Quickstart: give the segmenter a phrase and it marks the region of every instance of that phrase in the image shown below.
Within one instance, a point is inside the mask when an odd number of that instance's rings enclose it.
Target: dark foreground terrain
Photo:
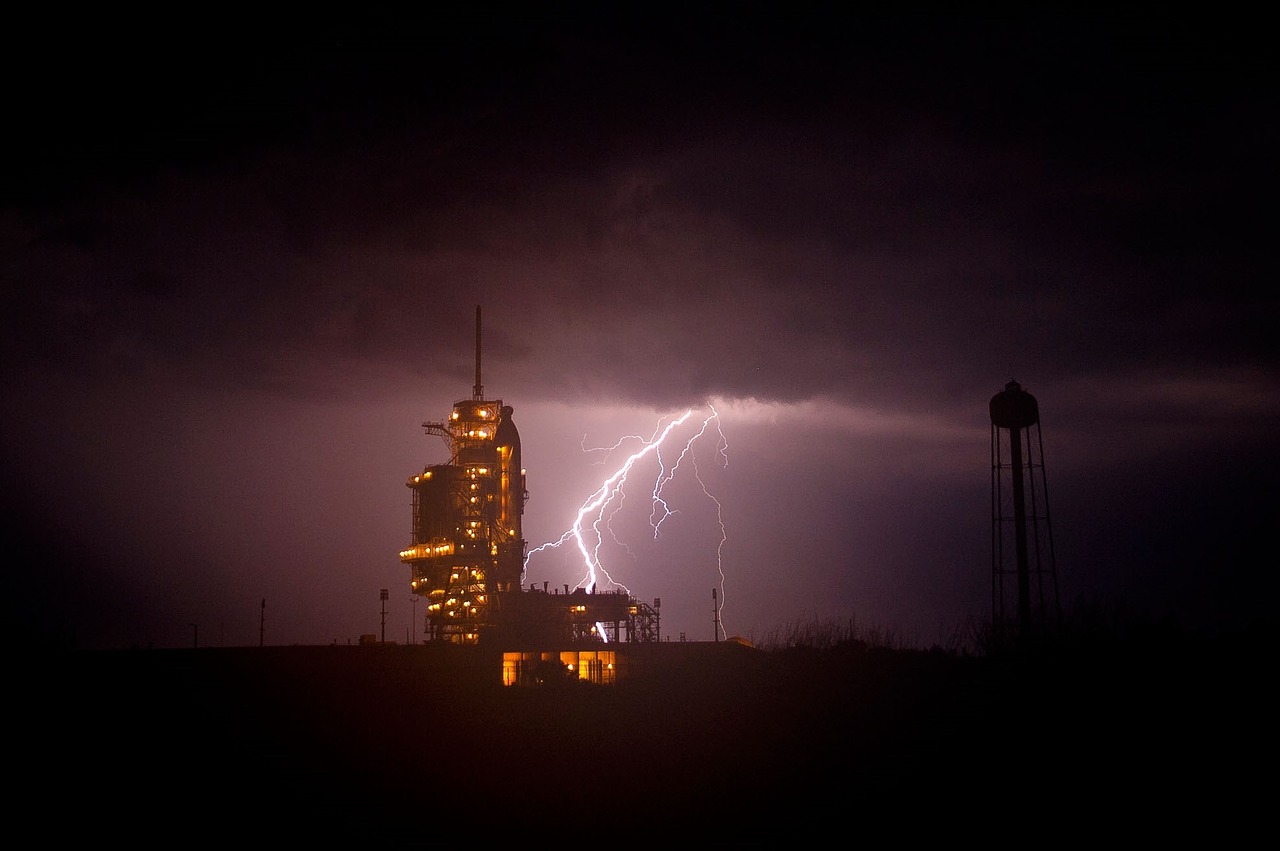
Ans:
[[[422,847],[447,839],[499,839],[630,847],[709,839],[812,845],[831,834],[842,841],[1038,841],[1069,836],[1111,839],[1202,838],[1227,845],[1267,823],[1274,795],[1274,658],[1255,636],[1222,641],[1168,634],[1055,650],[976,657],[860,646],[762,651],[724,642],[653,657],[631,678],[612,686],[503,688],[496,669],[448,648],[385,645],[64,652],[20,659],[11,704],[10,810],[49,841],[95,839],[151,847],[203,847],[226,840],[239,843],[320,841]]]

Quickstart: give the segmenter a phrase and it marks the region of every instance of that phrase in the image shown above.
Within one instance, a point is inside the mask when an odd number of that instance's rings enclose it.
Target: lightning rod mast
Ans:
[[[477,304],[475,323],[476,323],[475,382],[473,389],[473,400],[479,400],[483,399],[483,389],[481,381],[481,306]]]

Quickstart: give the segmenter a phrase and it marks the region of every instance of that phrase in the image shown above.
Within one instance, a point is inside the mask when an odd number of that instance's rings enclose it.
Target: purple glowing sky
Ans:
[[[472,394],[475,305],[483,306],[485,394],[514,406],[531,496],[523,527],[531,548],[559,537],[603,478],[600,448],[692,407],[719,411],[728,463],[700,463],[709,492],[672,490],[674,515],[652,541],[643,485],[627,495],[642,517],[611,575],[642,599],[662,598],[664,636],[712,637],[711,587],[722,587],[726,631],[759,638],[798,619],[856,619],[917,643],[945,642],[990,610],[989,400],[1012,377],[1039,399],[1063,601],[1106,598],[1196,624],[1238,624],[1263,613],[1271,577],[1246,556],[1269,541],[1275,502],[1277,384],[1275,275],[1263,226],[1274,220],[1275,64],[1253,33],[1208,25],[1069,19],[620,21],[589,18],[458,21],[437,38],[314,38],[295,48],[58,44],[75,65],[53,77],[9,56],[11,146],[2,201],[6,527],[20,554],[8,628],[98,646],[191,644],[257,644],[261,598],[266,600],[269,644],[348,642],[381,629],[379,589],[389,587],[386,638],[403,641],[414,612],[398,551],[409,542],[409,474],[447,457],[421,427]],[[581,566],[539,555],[525,581],[576,584]]]

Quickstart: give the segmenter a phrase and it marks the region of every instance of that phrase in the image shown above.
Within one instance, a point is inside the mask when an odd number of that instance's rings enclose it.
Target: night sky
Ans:
[[[398,552],[410,543],[410,475],[449,456],[422,427],[473,394],[476,306],[483,308],[483,393],[514,407],[531,494],[523,525],[530,549],[558,539],[619,460],[684,411],[711,426],[663,492],[670,514],[653,535],[655,471],[633,471],[603,567],[640,600],[662,599],[664,638],[712,639],[714,587],[725,632],[762,640],[797,622],[852,622],[913,645],[952,644],[991,614],[990,398],[1014,379],[1037,398],[1063,607],[1100,605],[1201,629],[1230,629],[1271,616],[1278,414],[1274,224],[1276,130],[1275,55],[1256,20],[1053,18],[584,15],[438,18],[427,28],[246,34],[227,24],[180,36],[115,25],[70,36],[44,22],[4,56],[6,160],[0,203],[5,529],[10,542],[5,623],[9,635],[49,644],[94,647],[353,643],[369,632],[404,642],[416,614]],[[530,556],[526,584],[576,585],[584,565],[563,546]]]

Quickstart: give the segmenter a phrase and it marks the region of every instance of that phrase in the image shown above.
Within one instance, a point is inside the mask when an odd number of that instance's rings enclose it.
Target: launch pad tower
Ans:
[[[499,593],[520,591],[525,553],[521,521],[528,495],[520,455],[520,437],[512,418],[513,410],[499,399],[486,399],[481,381],[481,312],[476,306],[476,371],[472,397],[455,403],[448,421],[422,423],[427,433],[441,436],[449,448],[449,462],[427,467],[406,482],[413,495],[412,545],[400,553],[400,560],[411,567],[411,592],[426,599],[425,639],[467,644],[477,642],[479,634],[492,625]]]
[[[411,592],[426,601],[422,631],[427,642],[499,645],[504,649],[660,640],[657,600],[652,607],[621,592],[594,593],[594,589],[576,588],[523,587],[526,546],[521,521],[528,495],[519,434],[513,419],[513,408],[499,399],[486,399],[481,379],[481,309],[476,307],[475,382],[471,398],[455,402],[448,421],[422,423],[427,433],[442,437],[449,449],[448,463],[427,466],[405,482],[412,493],[412,544],[399,552],[399,559],[411,569]]]

